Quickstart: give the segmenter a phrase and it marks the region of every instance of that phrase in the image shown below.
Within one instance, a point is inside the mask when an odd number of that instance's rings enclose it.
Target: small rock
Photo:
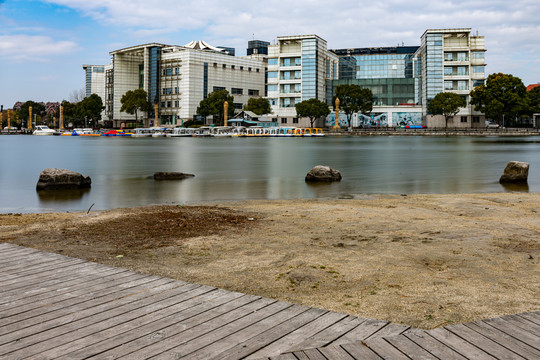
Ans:
[[[507,164],[502,175],[499,180],[499,183],[503,184],[504,183],[527,183],[528,177],[529,167],[529,163],[516,161],[512,161]]]
[[[328,166],[317,165],[309,171],[305,178],[305,182],[327,182],[340,181],[342,178],[341,173],[337,170],[333,169]]]
[[[193,177],[196,175],[177,172],[155,172],[154,175],[154,180],[181,180],[189,177]]]
[[[70,170],[53,168],[47,168],[41,172],[39,179],[36,186],[36,190],[54,190],[77,189],[89,188],[91,185],[91,181],[90,177]]]

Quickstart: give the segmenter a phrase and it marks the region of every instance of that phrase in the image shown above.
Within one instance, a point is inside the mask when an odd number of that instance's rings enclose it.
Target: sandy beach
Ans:
[[[315,200],[251,201],[219,203],[200,206],[155,206],[80,213],[0,214],[0,242],[7,242],[133,270],[222,288],[360,316],[391,321],[425,329],[502,315],[540,309],[540,194],[516,193],[491,194],[402,195],[357,195],[350,199]]]

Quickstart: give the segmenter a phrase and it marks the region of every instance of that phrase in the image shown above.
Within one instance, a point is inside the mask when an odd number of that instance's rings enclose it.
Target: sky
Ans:
[[[216,0],[0,0],[0,104],[10,109],[16,101],[54,101],[71,100],[74,93],[84,88],[83,64],[97,65],[110,63],[110,51],[141,44],[155,42],[173,45],[184,45],[193,40],[204,40],[214,46],[235,47],[237,55],[245,55],[248,41],[253,39],[274,42],[277,36],[316,34],[326,40],[330,49],[407,45],[420,46],[420,38],[426,29],[457,28],[471,28],[475,34],[486,37],[486,75],[500,72],[520,77],[525,84],[540,83],[540,0],[344,0],[296,0],[291,2],[272,0],[261,1],[245,0],[220,1]]]

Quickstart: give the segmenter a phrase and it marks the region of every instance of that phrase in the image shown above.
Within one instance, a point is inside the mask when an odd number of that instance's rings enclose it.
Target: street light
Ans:
[[[335,112],[335,124],[333,127],[334,130],[336,130],[340,129],[339,122],[339,108],[340,102],[339,98],[336,97],[335,104],[336,111]]]

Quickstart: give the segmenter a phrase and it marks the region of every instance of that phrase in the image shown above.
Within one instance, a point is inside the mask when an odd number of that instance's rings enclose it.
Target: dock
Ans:
[[[0,359],[278,359],[282,360],[335,359],[540,359],[540,310],[427,330],[416,329],[382,320],[368,319],[231,291],[131,271],[0,242]]]

